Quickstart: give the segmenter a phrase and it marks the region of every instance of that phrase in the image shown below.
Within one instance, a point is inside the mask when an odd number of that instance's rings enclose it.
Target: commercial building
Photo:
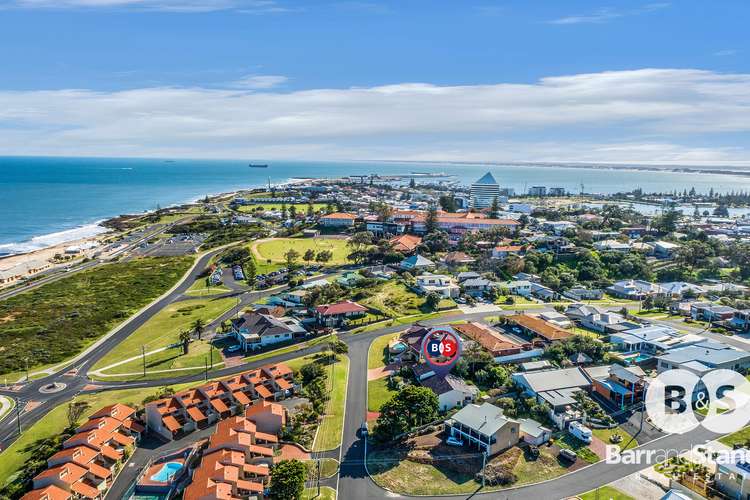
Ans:
[[[487,173],[470,186],[470,193],[471,207],[478,209],[490,207],[495,199],[499,199],[501,195],[499,186],[493,175],[489,171]]]

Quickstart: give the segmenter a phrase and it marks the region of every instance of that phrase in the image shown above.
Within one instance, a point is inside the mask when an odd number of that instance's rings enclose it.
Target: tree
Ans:
[[[293,458],[292,460],[283,460],[274,466],[271,476],[271,492],[274,498],[289,500],[300,500],[304,492],[304,487],[308,471],[306,465],[302,462]]]
[[[498,218],[499,212],[499,204],[498,199],[497,197],[493,197],[492,204],[491,204],[489,217],[493,219],[494,219]]]
[[[430,234],[436,232],[439,228],[438,222],[437,209],[435,205],[431,204],[428,208],[425,220],[425,230],[426,234]]]
[[[316,378],[325,377],[325,369],[322,363],[317,362],[314,362],[303,365],[300,369],[300,374],[302,377],[302,381],[305,385],[311,382]]]
[[[282,219],[286,219],[287,217],[287,207],[285,203],[282,203],[281,208],[281,215]]]
[[[437,310],[441,299],[438,294],[434,292],[429,292],[426,296],[424,304],[427,309],[432,310]]]
[[[391,206],[386,203],[380,202],[374,206],[374,211],[378,218],[378,221],[386,222],[393,216],[394,210]]]
[[[68,429],[75,429],[84,412],[90,407],[89,403],[81,401],[77,402],[73,401],[68,404],[67,411],[67,415]]]
[[[314,216],[314,206],[312,202],[309,202],[307,208],[307,217],[311,217]]]
[[[380,415],[377,420],[374,431],[375,437],[382,441],[389,441],[413,428],[433,421],[437,418],[439,407],[438,397],[430,388],[407,385],[396,394],[380,408]]]
[[[670,233],[676,231],[678,223],[681,213],[672,208],[671,208],[661,216],[656,219],[653,224],[654,228],[664,233]]]
[[[372,245],[374,236],[372,232],[366,231],[360,231],[352,235],[347,242],[347,246],[353,251],[346,258],[357,263],[363,262],[367,257],[367,248]]]
[[[439,203],[443,211],[448,212],[457,212],[457,206],[454,194],[451,193],[446,195],[441,195],[439,198]]]
[[[334,338],[329,341],[329,345],[332,352],[337,355],[342,354],[347,354],[349,350],[348,345],[344,342],[337,338]]]
[[[200,339],[201,341],[202,333],[204,332],[205,326],[205,322],[201,318],[197,318],[192,324],[192,327],[191,325],[193,331],[196,335],[199,341]]]
[[[333,253],[332,255],[332,251],[328,250],[320,250],[322,251],[318,251],[315,257],[315,261],[324,264],[332,259]]]
[[[713,215],[717,217],[729,217],[729,212],[727,206],[724,204],[719,204],[713,211]]]
[[[191,332],[188,330],[182,330],[179,335],[179,341],[182,343],[183,355],[187,355],[189,352],[189,345],[191,337]]]
[[[416,187],[415,179],[413,177],[410,179],[409,186],[412,190],[413,189]]]
[[[303,258],[307,265],[309,266],[310,262],[315,259],[315,252],[314,250],[310,248],[304,253]]]
[[[291,248],[284,254],[287,269],[291,271],[296,267],[296,262],[300,255],[295,249]]]
[[[450,242],[449,238],[447,233],[443,231],[436,231],[427,234],[423,239],[422,244],[431,252],[439,252],[447,250],[449,246]]]
[[[296,218],[297,213],[297,209],[295,205],[291,205],[288,210],[289,216],[289,218],[294,219]]]
[[[248,284],[251,288],[256,284],[257,269],[255,261],[252,257],[245,261],[243,268],[245,277]]]

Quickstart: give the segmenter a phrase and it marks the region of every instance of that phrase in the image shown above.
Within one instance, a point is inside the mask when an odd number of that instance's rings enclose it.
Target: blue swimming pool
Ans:
[[[156,474],[152,475],[150,479],[153,481],[161,482],[165,483],[170,482],[173,477],[183,468],[183,464],[176,462],[166,462],[162,467]]]

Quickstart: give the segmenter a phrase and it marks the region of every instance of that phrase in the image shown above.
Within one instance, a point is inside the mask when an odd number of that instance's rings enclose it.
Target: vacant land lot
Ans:
[[[384,283],[378,287],[373,295],[361,301],[361,304],[380,311],[385,315],[394,318],[403,316],[423,313],[429,311],[420,309],[426,300],[411,291],[402,283],[397,280],[393,279]]]
[[[272,211],[275,210],[281,210],[283,204],[277,203],[260,203],[256,204],[239,206],[238,210],[244,213],[255,213],[260,206],[264,210]],[[293,205],[298,213],[306,214],[308,209],[308,204],[286,204],[287,210]],[[326,204],[314,203],[312,208],[316,212],[326,209]]]
[[[202,298],[175,302],[169,305],[155,315],[111,351],[95,365],[94,370],[101,369],[115,363],[134,357],[140,357],[143,347],[147,353],[178,342],[180,331],[190,329],[195,320],[200,319],[206,324],[216,318],[236,305],[237,301],[233,298]],[[165,369],[188,366],[179,360],[181,349],[170,349],[153,355],[146,357],[148,369]],[[140,358],[131,362],[132,366],[124,364],[106,371],[111,374],[140,371],[142,362]],[[171,365],[158,368],[152,364],[155,362],[160,363],[172,358],[176,359],[180,366]],[[203,364],[203,352],[198,363]],[[193,353],[198,350],[191,347]]]
[[[30,368],[60,362],[76,354],[111,329],[170,288],[192,265],[194,257],[172,257],[168,258],[144,258],[121,263],[115,263],[78,273],[0,302],[0,375],[23,370],[27,357]]]
[[[368,369],[379,368],[377,367],[385,366],[387,362],[387,349],[389,342],[393,339],[398,338],[399,334],[387,334],[377,338],[371,343],[368,354]]]
[[[374,380],[368,382],[368,411],[375,412],[379,412],[381,407],[395,395],[398,391],[393,390],[388,387],[388,378],[386,377],[380,379]]]
[[[342,239],[322,238],[275,238],[254,243],[251,247],[253,253],[259,263],[266,263],[270,259],[272,263],[284,263],[285,259],[284,255],[288,250],[293,249],[297,251],[300,255],[299,262],[302,263],[302,257],[307,250],[311,249],[316,252],[326,250],[331,251],[333,255],[331,260],[326,263],[326,265],[342,265],[347,263],[346,257],[350,252],[346,245],[346,240]]]
[[[608,486],[604,486],[580,495],[581,500],[598,500],[602,499],[615,500],[634,500],[634,498],[620,491],[613,487]]]

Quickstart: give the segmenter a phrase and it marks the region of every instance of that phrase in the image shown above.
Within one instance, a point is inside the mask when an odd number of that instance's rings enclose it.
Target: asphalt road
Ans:
[[[365,444],[358,434],[361,424],[366,420],[367,398],[367,356],[370,343],[378,336],[403,330],[404,324],[359,334],[344,333],[339,336],[349,346],[350,370],[347,388],[347,400],[341,456],[341,467],[338,479],[339,499],[366,499],[397,498],[401,496],[382,490],[369,477],[364,466]],[[91,382],[86,375],[91,366],[168,304],[179,299],[195,280],[215,252],[200,257],[187,277],[170,293],[135,316],[115,333],[89,352],[83,360],[44,378],[27,383],[18,391],[0,390],[0,393],[18,398],[22,404],[28,401],[40,401],[42,405],[21,414],[21,426],[26,428],[38,420],[54,407],[71,399]],[[556,499],[573,495],[597,487],[644,468],[645,464],[608,464],[601,462],[544,483],[494,492],[476,492],[472,494],[438,498],[467,498],[481,494],[487,498]],[[670,435],[643,445],[638,449],[658,451],[669,456],[676,454],[693,444],[701,444],[718,436],[701,429],[685,435]],[[94,382],[102,390],[125,388],[162,386],[202,380],[201,373],[146,381],[122,382]],[[234,367],[211,371],[210,377],[219,377],[247,370],[269,363],[281,362],[320,350],[321,346],[315,346]],[[4,449],[18,437],[14,413],[0,422],[0,445]],[[252,293],[232,292],[228,295],[239,296],[239,308],[278,290],[268,290]],[[65,389],[52,395],[41,395],[38,390],[54,382],[66,383]],[[450,320],[477,320],[496,313],[478,313],[451,315]],[[445,317],[425,322],[433,325],[445,322]],[[224,315],[228,317],[237,313],[234,309]],[[743,342],[741,347],[747,350],[749,346]],[[716,335],[704,332],[707,337]],[[503,314],[510,314],[515,311],[507,311]]]

